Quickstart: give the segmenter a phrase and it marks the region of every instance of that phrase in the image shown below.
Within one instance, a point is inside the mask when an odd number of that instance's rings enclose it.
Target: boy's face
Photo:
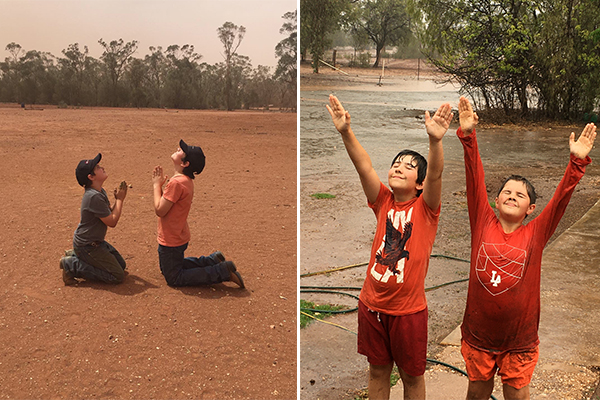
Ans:
[[[182,149],[178,147],[176,151],[171,155],[171,158],[175,165],[180,165],[182,162],[183,158],[185,158],[185,154]]]
[[[390,187],[393,191],[410,192],[414,191],[415,195],[417,195],[417,191],[423,189],[423,183],[417,184],[418,174],[418,168],[416,163],[411,155],[406,155],[396,160],[388,172],[388,182]]]
[[[171,158],[176,169],[177,170],[181,169],[182,171],[188,164],[189,166],[189,162],[184,162],[183,159],[184,159],[186,155],[184,151],[180,148],[178,147],[176,151],[171,155]]]
[[[98,182],[102,184],[104,183],[104,182],[108,177],[108,176],[105,170],[102,166],[98,164],[94,167],[93,174],[88,175],[88,178],[93,182]]]
[[[526,184],[520,181],[509,180],[496,198],[495,202],[501,218],[513,221],[521,221],[525,219],[525,217],[533,212],[536,206],[535,204],[530,204],[530,198],[528,194]]]

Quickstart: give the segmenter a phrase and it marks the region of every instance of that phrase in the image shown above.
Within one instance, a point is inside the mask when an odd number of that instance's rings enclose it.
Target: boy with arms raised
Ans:
[[[347,152],[357,171],[366,197],[377,218],[377,227],[365,281],[360,294],[358,324],[358,352],[367,356],[370,367],[368,390],[370,399],[390,399],[390,377],[394,362],[397,364],[403,384],[405,399],[425,399],[425,382],[424,377],[427,347],[427,306],[424,287],[430,256],[438,225],[441,200],[441,179],[443,167],[443,154],[442,139],[453,117],[449,104],[442,105],[431,118],[429,112],[425,112],[425,124],[429,140],[429,152],[428,161],[415,151],[402,150],[394,159],[388,174],[389,190],[380,180],[372,165],[370,157],[357,140],[350,126],[350,115],[335,96],[330,95],[328,109],[336,128],[341,135]]]
[[[235,283],[241,288],[245,287],[242,279],[233,261],[226,261],[222,253],[218,251],[208,256],[194,257],[185,257],[184,253],[187,248],[191,236],[187,220],[194,193],[194,177],[202,172],[205,166],[205,155],[200,147],[188,145],[180,139],[179,147],[171,156],[175,171],[174,176],[168,182],[161,166],[155,167],[152,174],[154,209],[158,219],[159,266],[168,286],[189,286],[215,284],[225,281],[231,281]]]
[[[99,165],[102,156],[99,152],[94,159],[80,161],[76,169],[76,178],[79,184],[85,188],[81,204],[81,220],[74,234],[72,251],[67,251],[67,255],[60,260],[60,266],[65,285],[72,285],[77,283],[76,278],[80,278],[108,283],[121,283],[124,279],[126,263],[117,250],[105,240],[107,227],[116,227],[121,215],[124,200],[127,193],[127,185],[125,181],[121,182],[119,188],[114,190],[115,202],[112,208],[103,184],[108,177],[104,168]]]
[[[587,124],[576,142],[574,132],[569,138],[570,158],[565,173],[552,198],[538,217],[523,226],[523,220],[535,210],[536,192],[528,180],[518,175],[508,177],[499,191],[495,200],[498,216],[493,211],[488,201],[483,168],[479,154],[475,129],[479,119],[467,99],[461,96],[459,103],[460,128],[456,131],[464,149],[468,206],[471,229],[471,259],[470,276],[466,308],[462,326],[462,351],[470,381],[466,399],[489,399],[492,394],[496,370],[502,379],[504,399],[529,399],[529,384],[539,356],[539,344],[538,331],[540,311],[540,279],[542,254],[544,247],[554,232],[567,206],[573,192],[591,160],[588,155],[596,138],[596,128],[594,124]]]

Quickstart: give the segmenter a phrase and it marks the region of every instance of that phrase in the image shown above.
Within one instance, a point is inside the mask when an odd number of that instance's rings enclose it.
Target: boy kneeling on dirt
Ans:
[[[121,283],[124,279],[126,263],[117,250],[105,240],[107,226],[116,227],[121,215],[124,200],[127,193],[127,185],[123,180],[118,189],[114,189],[115,203],[111,208],[107,194],[102,185],[108,177],[104,168],[98,164],[103,156],[99,153],[94,159],[80,161],[76,169],[76,177],[79,184],[85,188],[81,204],[81,220],[74,234],[73,241],[73,250],[67,251],[66,256],[61,258],[60,263],[65,285],[72,285],[77,283],[76,278],[80,278],[108,283]]]
[[[479,119],[467,99],[461,96],[459,103],[460,128],[456,132],[464,148],[464,156],[469,217],[471,228],[471,255],[470,276],[466,307],[462,327],[462,351],[469,377],[467,399],[489,399],[493,390],[496,370],[502,378],[504,399],[529,399],[529,384],[539,356],[540,281],[542,252],[564,213],[575,187],[584,174],[585,168],[591,161],[588,155],[596,137],[596,128],[594,124],[586,125],[577,142],[572,132],[569,140],[570,160],[564,175],[553,196],[538,217],[523,226],[523,220],[535,210],[536,192],[528,180],[518,175],[509,176],[500,189],[495,200],[498,216],[497,218],[488,201],[483,166],[479,153],[475,129]]]
[[[394,362],[397,364],[403,384],[405,398],[425,399],[425,385],[424,374],[426,365],[428,312],[424,284],[440,214],[443,161],[442,139],[453,117],[449,103],[442,105],[431,119],[429,112],[425,112],[425,125],[429,140],[429,163],[419,153],[409,150],[403,150],[394,158],[388,173],[389,189],[382,183],[372,165],[370,157],[357,140],[350,126],[350,115],[335,96],[330,95],[328,109],[336,128],[341,135],[347,152],[357,171],[369,205],[376,215],[377,226],[366,276],[360,295],[358,319],[358,352],[367,356],[370,367],[368,389],[370,399],[388,399],[390,395],[390,377]]]
[[[175,171],[174,175],[168,182],[163,192],[163,185],[168,181],[161,166],[156,166],[152,174],[154,206],[155,213],[158,217],[158,248],[160,269],[168,285],[173,286],[189,286],[215,284],[225,281],[232,281],[241,288],[245,287],[242,278],[235,265],[232,261],[226,261],[220,250],[207,256],[193,257],[185,257],[184,253],[187,248],[191,236],[187,220],[194,193],[194,182],[195,174],[199,174],[203,171],[205,164],[205,156],[201,148],[197,146],[188,146],[184,141],[180,139],[179,147],[171,156]]]

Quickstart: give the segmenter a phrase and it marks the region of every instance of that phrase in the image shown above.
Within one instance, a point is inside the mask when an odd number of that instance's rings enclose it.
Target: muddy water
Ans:
[[[432,113],[444,102],[449,102],[456,111],[459,95],[457,88],[450,85],[440,86],[431,81],[407,81],[406,86],[396,85],[389,87],[366,86],[333,92],[351,114],[353,130],[363,146],[371,156],[375,169],[380,173],[386,171],[393,156],[401,149],[408,147],[427,155],[428,142],[424,127],[423,111],[428,110]],[[328,101],[329,90],[302,91],[301,109],[300,154],[302,179],[318,178],[324,174],[345,173],[353,169],[325,106]],[[517,165],[532,167],[568,158],[568,131],[542,128],[534,131],[522,130],[514,131],[502,129],[501,133],[493,129],[482,130],[479,134],[482,159],[486,162],[502,161],[506,167]],[[454,123],[449,130],[444,142],[447,162],[462,161],[462,149],[454,133],[456,128]]]

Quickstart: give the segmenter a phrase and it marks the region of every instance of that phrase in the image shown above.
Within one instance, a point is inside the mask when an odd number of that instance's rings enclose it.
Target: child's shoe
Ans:
[[[62,278],[65,285],[66,286],[68,286],[73,285],[78,283],[74,276],[73,277],[72,273],[66,270],[64,265],[65,257],[61,257],[59,264],[59,266],[62,271]]]
[[[225,264],[230,273],[230,280],[236,284],[242,289],[246,287],[245,286],[242,278],[235,265],[232,261],[226,261]]]

